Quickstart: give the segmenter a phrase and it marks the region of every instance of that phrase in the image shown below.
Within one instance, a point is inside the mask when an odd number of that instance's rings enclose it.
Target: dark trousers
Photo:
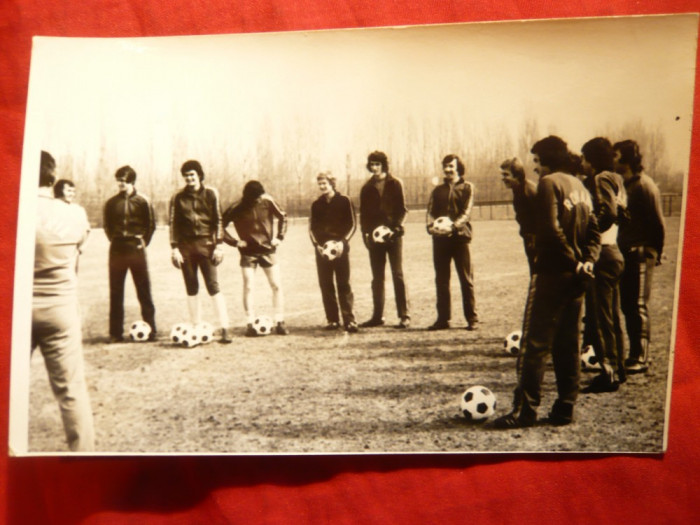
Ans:
[[[199,290],[198,269],[201,273],[210,296],[216,295],[220,290],[217,269],[212,260],[212,255],[216,245],[208,239],[202,238],[185,241],[179,244],[178,247],[183,257],[182,272],[188,297],[197,295]]]
[[[379,319],[383,318],[385,298],[385,265],[388,257],[391,270],[398,318],[402,319],[409,317],[409,308],[402,266],[402,238],[398,237],[390,242],[384,243],[375,243],[370,241],[368,247],[372,277],[373,311],[372,319]]]
[[[535,274],[531,279],[523,323],[522,351],[517,361],[518,383],[514,398],[514,409],[528,415],[534,414],[541,401],[541,387],[546,367],[546,359],[551,352],[556,377],[559,406],[568,405],[572,410],[578,394],[580,369],[578,341],[579,329],[579,321],[583,300],[585,285],[573,272],[551,274]]]
[[[151,290],[145,246],[142,240],[137,239],[120,240],[116,239],[110,244],[109,260],[110,308],[110,337],[122,337],[123,333],[124,311],[124,290],[126,274],[130,270],[140,306],[142,319],[151,326],[152,332],[156,333],[155,309],[151,294]]]
[[[601,363],[607,363],[619,369],[623,368],[624,347],[622,345],[623,338],[620,325],[618,287],[624,266],[624,259],[617,245],[602,245],[600,257],[595,266],[595,279],[589,283],[585,298],[586,320],[584,331],[584,344],[593,345],[598,359]]]
[[[339,304],[344,326],[356,320],[353,311],[353,304],[354,298],[350,283],[349,246],[346,245],[342,255],[333,261],[326,260],[316,252],[316,261],[319,284],[326,318],[329,323],[339,323]],[[337,299],[336,296],[336,284],[337,286]]]
[[[651,291],[653,272],[657,256],[656,252],[653,248],[645,247],[635,248],[624,254],[625,268],[620,281],[620,287],[621,307],[625,317],[627,332],[630,344],[629,357],[646,362],[648,358],[648,348],[650,337],[650,324],[648,306]]]
[[[469,243],[456,237],[433,237],[433,257],[435,272],[436,295],[437,299],[436,303],[438,322],[448,322],[451,318],[451,305],[450,284],[451,264],[453,260],[456,272],[459,279],[461,289],[463,310],[465,318],[469,324],[477,322],[478,318],[475,305],[475,300],[473,274],[473,269],[471,264]]]

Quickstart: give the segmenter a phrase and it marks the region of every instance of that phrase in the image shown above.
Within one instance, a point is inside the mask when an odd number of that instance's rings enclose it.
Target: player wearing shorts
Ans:
[[[518,383],[515,389],[512,412],[496,419],[494,423],[496,428],[515,428],[535,425],[537,418],[537,410],[541,400],[541,384],[545,373],[547,354],[552,354],[558,394],[549,415],[549,422],[556,425],[572,423],[574,406],[579,390],[579,322],[586,282],[593,277],[593,268],[600,251],[600,239],[590,195],[580,180],[571,174],[571,158],[566,144],[560,137],[550,136],[535,143],[532,148],[535,171],[540,177],[537,190],[538,214],[537,219],[535,271],[532,277],[523,322],[522,352],[518,357],[517,368]]]
[[[109,323],[110,341],[115,342],[123,342],[124,300],[124,289],[126,275],[130,270],[140,305],[142,318],[152,328],[148,340],[153,341],[157,340],[155,317],[155,308],[152,298],[146,251],[156,228],[154,211],[151,202],[147,197],[136,190],[135,185],[137,174],[130,166],[122,166],[115,172],[115,179],[120,191],[108,200],[104,207],[104,231],[110,242],[109,259],[110,304]]]
[[[326,171],[317,175],[317,182],[322,196],[312,203],[309,225],[310,238],[315,249],[318,278],[326,317],[328,330],[335,330],[339,328],[339,309],[345,330],[350,333],[356,333],[358,329],[353,310],[353,295],[350,283],[349,242],[356,229],[355,213],[352,203],[348,197],[340,194],[336,189],[336,178]],[[329,260],[323,257],[323,247],[327,241],[339,241],[342,252],[335,259]],[[337,284],[337,297],[335,280]]]
[[[388,159],[385,153],[376,150],[369,154],[366,168],[372,175],[361,188],[360,197],[360,224],[364,243],[369,253],[372,281],[373,312],[371,318],[359,325],[363,327],[376,327],[384,324],[385,285],[385,266],[388,257],[392,276],[397,313],[399,321],[395,328],[404,329],[410,326],[409,306],[403,270],[403,245],[404,223],[407,212],[402,182],[389,173]],[[374,241],[372,234],[378,226],[387,226],[393,233],[388,241],[381,243]]]
[[[500,167],[500,172],[504,185],[513,192],[513,206],[516,220],[520,227],[519,233],[523,240],[525,252],[528,262],[531,276],[534,268],[535,250],[535,241],[537,206],[536,195],[537,187],[535,183],[526,178],[523,163],[516,157],[504,160]]]
[[[94,433],[93,418],[88,391],[85,381],[80,312],[77,289],[77,276],[75,270],[79,248],[86,238],[89,227],[81,215],[74,213],[66,202],[52,197],[52,185],[54,181],[55,161],[51,155],[42,150],[41,155],[35,246],[31,341],[32,352],[37,346],[42,353],[53,393],[58,403],[68,446],[71,451],[85,452],[94,451]]]
[[[585,297],[586,322],[584,332],[584,346],[589,344],[594,347],[601,371],[583,391],[596,393],[616,391],[626,379],[623,361],[622,337],[619,314],[619,281],[623,271],[624,261],[617,244],[618,226],[626,216],[627,198],[622,177],[614,171],[614,153],[612,145],[607,138],[597,137],[586,142],[582,148],[582,170],[591,174],[583,181],[591,196],[601,238],[601,247],[600,256],[594,267],[594,279],[590,284]]]
[[[272,300],[274,313],[275,331],[278,335],[285,335],[289,333],[284,320],[284,301],[280,270],[276,256],[276,249],[284,238],[287,228],[286,214],[266,191],[260,181],[252,180],[245,184],[241,200],[228,208],[223,216],[224,238],[226,243],[240,250],[240,263],[243,279],[243,304],[247,320],[246,336],[258,335],[252,326],[256,317],[253,299],[255,270],[259,266],[263,269],[272,292]],[[233,223],[237,237],[232,236],[226,226]],[[275,232],[275,221],[277,225]]]
[[[182,165],[180,170],[186,186],[173,196],[170,202],[170,239],[172,251],[171,258],[173,265],[182,271],[187,294],[187,302],[191,322],[194,326],[200,323],[199,283],[198,272],[201,273],[208,292],[212,299],[222,328],[220,342],[230,344],[229,329],[229,320],[225,300],[218,283],[217,266],[223,261],[223,230],[221,210],[217,189],[203,185],[204,173],[199,161],[189,160]]]
[[[648,307],[651,291],[654,267],[660,263],[665,239],[665,228],[661,205],[659,189],[651,178],[643,172],[642,157],[638,144],[630,139],[614,144],[615,154],[615,170],[623,176],[628,201],[629,221],[619,227],[618,243],[624,257],[625,267],[620,283],[621,306],[625,317],[628,338],[630,343],[629,355],[625,362],[626,371],[631,374],[647,372],[650,363],[649,346],[651,332]]]
[[[472,183],[464,180],[465,168],[461,160],[455,155],[447,155],[442,162],[444,177],[443,183],[436,187],[431,194],[427,208],[426,221],[427,230],[433,239],[433,258],[435,273],[437,321],[427,329],[432,330],[441,330],[449,328],[451,316],[450,277],[452,260],[459,280],[461,289],[463,311],[467,324],[466,330],[477,330],[479,320],[475,304],[474,283],[469,244],[472,238],[472,230],[470,221],[474,195],[474,189]],[[452,222],[451,232],[445,234],[434,229],[433,224],[439,217],[448,217]]]

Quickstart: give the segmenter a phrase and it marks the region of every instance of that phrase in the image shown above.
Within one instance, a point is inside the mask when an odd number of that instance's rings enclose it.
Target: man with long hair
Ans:
[[[224,297],[220,290],[218,281],[217,266],[223,261],[223,230],[221,209],[218,192],[215,188],[203,184],[204,174],[201,164],[195,160],[187,160],[180,169],[185,184],[184,188],[173,196],[170,203],[170,239],[172,251],[171,260],[174,266],[182,271],[187,294],[187,302],[191,323],[197,326],[200,322],[199,284],[198,273],[201,273],[208,292],[211,297],[221,325],[221,343],[228,343],[232,341],[229,335],[229,320]]]
[[[274,313],[275,333],[279,335],[287,335],[289,332],[285,325],[284,314],[284,300],[279,263],[277,263],[276,250],[284,238],[287,228],[286,214],[270,195],[266,193],[262,184],[254,179],[245,184],[241,200],[228,208],[223,216],[224,239],[226,243],[240,250],[240,263],[243,279],[243,303],[247,321],[245,336],[257,336],[253,326],[256,315],[253,299],[255,270],[259,266],[263,269],[272,292],[272,300]],[[226,228],[232,222],[238,237],[233,236]]]
[[[651,292],[653,272],[656,265],[661,263],[665,237],[665,227],[661,205],[660,192],[653,179],[644,173],[641,154],[637,143],[631,140],[625,140],[615,144],[615,170],[623,177],[628,199],[629,221],[621,225],[618,236],[618,243],[624,257],[625,269],[620,281],[621,306],[625,317],[627,332],[630,344],[629,355],[625,361],[626,371],[631,374],[647,372],[650,364],[649,347],[651,331],[648,306]]]
[[[552,353],[558,395],[549,414],[549,422],[555,425],[564,425],[572,422],[574,405],[578,396],[580,367],[578,340],[580,315],[586,283],[593,275],[593,268],[600,251],[600,237],[590,195],[579,179],[572,175],[571,157],[565,142],[560,137],[550,136],[535,143],[531,149],[536,172],[540,177],[537,190],[538,214],[537,221],[535,270],[531,280],[523,323],[522,349],[517,362],[518,383],[515,389],[512,412],[496,419],[494,423],[496,428],[515,428],[535,425],[541,398],[541,384],[544,376],[547,354]]]
[[[371,175],[362,188],[360,194],[360,220],[363,239],[369,254],[372,277],[373,312],[371,318],[359,325],[363,327],[376,327],[384,324],[385,283],[385,266],[388,257],[392,276],[397,313],[399,321],[395,328],[406,329],[410,324],[409,306],[403,270],[403,245],[404,223],[407,212],[402,182],[390,173],[387,155],[379,150],[369,154],[366,166]],[[373,232],[382,225],[390,230],[388,238],[378,242],[373,238]]]
[[[461,288],[463,312],[467,323],[467,330],[476,330],[479,322],[475,301],[473,270],[470,254],[470,243],[472,238],[471,215],[474,198],[474,189],[472,183],[464,180],[465,166],[458,156],[450,154],[444,157],[442,164],[444,178],[443,183],[435,187],[430,197],[426,213],[427,231],[432,237],[435,275],[437,320],[427,329],[432,330],[441,330],[449,328],[451,317],[450,278],[451,266],[453,260]],[[435,228],[435,222],[440,218],[449,218],[451,225],[449,231],[442,231]]]

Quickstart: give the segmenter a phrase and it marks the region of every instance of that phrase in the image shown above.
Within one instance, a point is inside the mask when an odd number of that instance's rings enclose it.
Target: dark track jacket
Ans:
[[[407,212],[402,182],[390,174],[387,174],[383,193],[380,195],[371,178],[366,181],[360,192],[360,218],[361,230],[363,234],[371,234],[379,225],[384,225],[393,230],[402,230]]]
[[[600,236],[590,193],[576,177],[559,171],[540,178],[537,189],[538,217],[537,225],[535,273],[552,273],[575,272],[579,262],[596,262],[600,254]]]
[[[223,213],[224,242],[234,247],[238,246],[238,239],[232,236],[226,228],[230,223],[234,225],[238,238],[245,241],[248,246],[239,249],[242,254],[253,255],[274,253],[276,249],[271,243],[274,236],[274,220],[277,219],[277,232],[276,236],[280,241],[284,238],[287,228],[287,221],[286,214],[269,194],[263,194],[250,206],[244,206],[242,201],[233,204]]]
[[[531,180],[525,179],[522,186],[513,191],[513,206],[515,214],[515,218],[520,227],[519,234],[524,238],[528,235],[535,235],[537,226],[537,185]]]
[[[601,236],[601,243],[605,245],[617,244],[618,225],[624,223],[628,216],[627,207],[627,195],[622,176],[614,172],[604,171],[586,179],[584,184],[591,194],[595,214]]]
[[[103,210],[103,224],[105,233],[110,242],[116,239],[143,239],[145,246],[149,244],[156,228],[155,217],[152,205],[148,197],[139,193],[135,190],[130,196],[125,192],[121,192],[108,199]]]
[[[197,191],[192,191],[187,188],[182,189],[172,197],[170,204],[170,213],[169,222],[171,247],[176,247],[178,243],[204,237],[218,244],[223,243],[223,231],[221,210],[218,193],[216,189],[202,185]]]
[[[652,247],[657,253],[657,257],[661,256],[663,250],[665,237],[665,226],[661,206],[661,199],[659,190],[654,181],[648,176],[644,174],[639,174],[624,183],[627,194],[630,219],[627,223],[620,226],[618,237],[618,243],[622,251],[626,252],[635,247]]]
[[[436,187],[431,194],[427,209],[426,222],[429,227],[438,217],[447,216],[453,221],[455,231],[451,236],[469,242],[472,237],[472,230],[470,222],[474,198],[473,184],[461,178],[453,184],[446,182]]]
[[[322,245],[329,240],[343,241],[347,244],[356,230],[356,223],[354,207],[348,197],[336,192],[329,202],[323,194],[312,203],[309,224],[309,232],[312,243],[316,246]]]

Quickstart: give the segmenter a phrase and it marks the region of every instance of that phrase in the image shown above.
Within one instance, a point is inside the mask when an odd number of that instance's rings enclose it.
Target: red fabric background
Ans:
[[[6,298],[0,302],[0,412],[4,424],[0,425],[0,520],[9,523],[262,523],[504,523],[559,522],[582,523],[700,523],[697,482],[700,476],[700,412],[695,410],[700,388],[700,356],[691,328],[699,321],[700,279],[691,271],[698,265],[700,228],[700,190],[696,182],[700,157],[699,116],[695,116],[670,427],[669,451],[663,456],[523,455],[278,457],[173,457],[88,459],[10,458],[6,456],[11,305],[18,188],[32,35],[123,37],[274,31],[514,19],[643,14],[698,11],[698,4],[692,0],[607,1],[589,0],[557,4],[543,0],[464,0],[411,2],[407,0],[250,0],[224,1],[162,0],[69,2],[62,0],[1,0],[0,5],[0,109],[1,121],[0,162],[4,195],[0,215],[4,227],[0,231],[0,292]]]

